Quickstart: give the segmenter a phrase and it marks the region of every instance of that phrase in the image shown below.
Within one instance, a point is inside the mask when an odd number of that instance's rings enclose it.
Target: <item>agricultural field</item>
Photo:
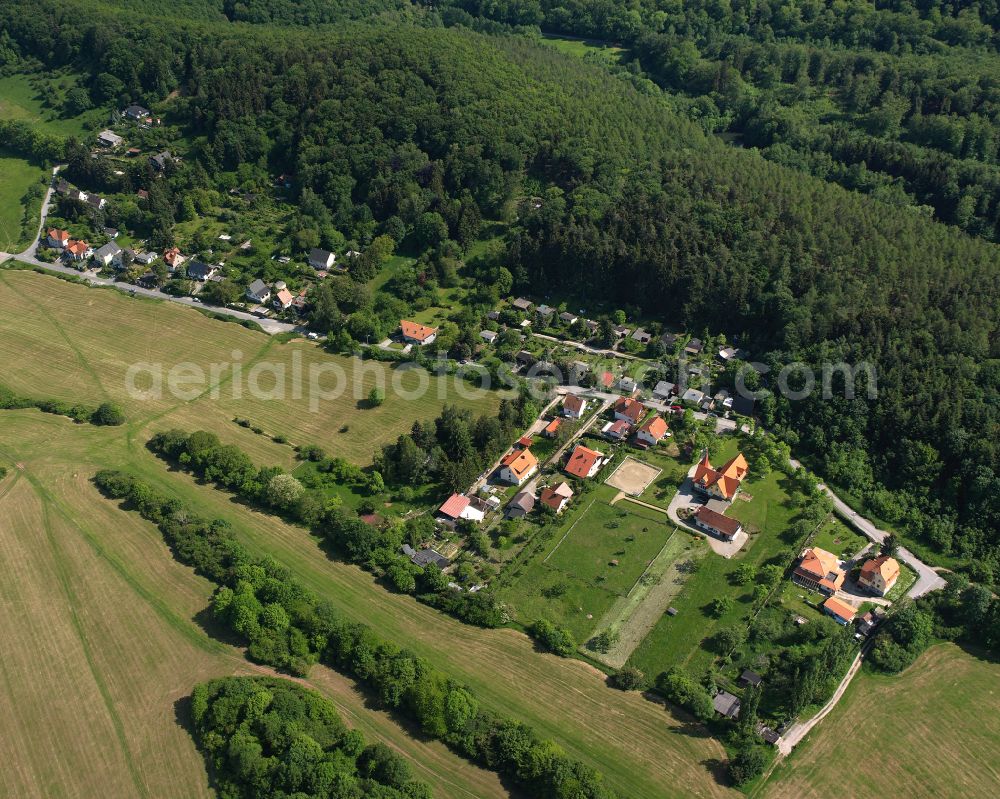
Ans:
[[[419,370],[328,354],[315,344],[298,338],[285,342],[166,302],[130,297],[114,290],[90,288],[28,271],[0,270],[0,351],[7,365],[1,382],[17,393],[95,404],[110,398],[121,403],[130,419],[149,434],[172,427],[210,430],[245,449],[257,462],[291,466],[294,456],[291,447],[274,443],[269,436],[285,436],[291,444],[315,444],[359,464],[368,464],[376,450],[410,428],[415,418],[434,419],[445,404],[452,404],[491,414],[500,402],[498,393],[485,394],[479,399],[464,399],[444,381]],[[127,386],[130,366],[143,363],[131,384],[142,392],[152,392],[154,374],[162,374],[164,389],[172,367],[187,362],[205,381],[178,384],[183,396],[131,396]],[[384,405],[368,409],[364,400],[375,385],[386,387]],[[325,395],[311,405],[309,386],[311,370]],[[232,423],[235,417],[247,418],[267,435],[257,435]],[[235,381],[233,364],[239,364],[243,380]],[[37,373],[41,363],[47,364],[44,378]],[[213,378],[211,364],[223,364]],[[303,376],[297,392],[295,374]],[[344,390],[335,398],[331,397],[339,386]]]
[[[245,661],[240,650],[216,638],[204,614],[213,586],[173,559],[153,526],[101,499],[88,479],[99,467],[132,466],[138,460],[158,472],[150,456],[131,447],[125,431],[73,425],[69,420],[29,411],[4,411],[0,417],[0,463],[10,471],[0,483],[0,515],[4,520],[0,559],[5,578],[0,585],[0,625],[4,631],[3,681],[0,685],[0,753],[6,765],[0,781],[0,795],[24,798],[119,796],[191,798],[212,796],[203,762],[186,728],[186,697],[197,682],[223,675],[273,672]],[[347,724],[403,753],[419,777],[431,784],[437,797],[508,797],[495,774],[469,764],[436,742],[415,738],[388,715],[371,709],[352,683],[327,668],[315,667],[307,682],[334,702]]]
[[[862,671],[850,686],[842,701],[777,770],[766,784],[752,793],[753,799],[817,799],[833,795],[847,799],[904,793],[915,799],[966,799],[994,797],[1000,776],[995,753],[1000,749],[1000,666],[949,644],[932,647],[901,675],[891,678]]]
[[[351,618],[365,621],[387,638],[431,659],[445,672],[469,684],[488,706],[530,723],[576,756],[602,770],[622,796],[729,796],[704,764],[722,759],[723,748],[710,738],[681,734],[688,724],[636,693],[622,693],[606,687],[603,675],[581,662],[537,653],[526,636],[512,630],[485,630],[465,625],[406,596],[390,593],[360,569],[330,559],[307,531],[232,501],[229,495],[170,470],[138,444],[149,428],[141,419],[120,428],[93,428],[30,410],[0,413],[0,458],[12,471],[0,488],[5,513],[22,515],[18,536],[1,540],[3,567],[18,578],[6,583],[5,606],[16,610],[6,627],[19,623],[15,653],[5,652],[5,665],[17,662],[3,687],[26,711],[4,715],[3,754],[20,768],[4,778],[18,781],[13,795],[41,796],[53,770],[64,767],[53,759],[32,759],[50,745],[70,749],[81,738],[107,751],[80,750],[80,778],[62,788],[64,795],[92,795],[93,785],[121,786],[120,795],[205,796],[204,773],[189,738],[176,719],[174,703],[199,679],[253,670],[237,650],[216,640],[203,614],[210,586],[172,559],[155,528],[100,497],[88,480],[98,468],[113,467],[135,472],[203,516],[227,519],[252,552],[273,554],[307,586]],[[344,715],[373,738],[381,737],[418,762],[418,776],[431,782],[440,797],[505,796],[494,775],[475,769],[436,745],[410,739],[392,720],[363,708],[364,699],[331,671],[315,668],[308,682],[333,698]],[[66,724],[37,723],[37,709],[67,675],[88,674],[80,689],[89,693],[65,704]],[[10,675],[40,673],[45,677],[22,685]],[[46,551],[38,548],[38,533],[51,524]],[[93,735],[103,724],[109,733]]]
[[[30,243],[31,237],[23,235],[22,226],[25,210],[22,201],[30,187],[45,180],[46,174],[44,169],[0,148],[0,251],[9,252],[18,252]],[[34,206],[41,205],[39,200]]]

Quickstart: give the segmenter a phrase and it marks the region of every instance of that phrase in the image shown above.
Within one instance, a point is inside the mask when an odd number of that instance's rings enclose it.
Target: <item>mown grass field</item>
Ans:
[[[26,242],[22,234],[22,221],[24,217],[24,206],[21,201],[30,187],[45,177],[45,171],[40,167],[24,159],[12,154],[0,147],[0,251],[11,252],[18,252],[31,241],[30,237]]]
[[[853,682],[841,702],[776,771],[769,782],[752,795],[764,799],[816,799],[833,796],[851,799],[905,794],[913,799],[986,799],[996,796],[1000,778],[997,754],[1000,748],[1000,664],[980,659],[951,644],[933,647],[899,677],[885,677],[862,672]]]
[[[212,796],[203,763],[182,721],[184,706],[176,704],[201,680],[228,674],[268,672],[245,661],[240,650],[213,637],[202,616],[213,586],[173,560],[154,527],[102,499],[88,480],[98,466],[129,466],[136,453],[123,431],[101,430],[32,411],[0,412],[0,462],[11,472],[0,483],[0,569],[0,623],[5,647],[0,664],[0,754],[6,763],[0,781],[0,796],[27,798],[118,796],[185,799]],[[401,751],[438,797],[507,797],[496,775],[468,764],[441,745],[415,738],[386,714],[371,710],[351,682],[320,666],[311,673],[308,683],[332,699],[347,723]]]
[[[13,469],[0,488],[16,484],[0,501],[0,509],[13,516],[15,505],[27,507],[17,536],[2,537],[2,566],[15,577],[2,590],[25,596],[8,609],[4,690],[22,711],[0,719],[0,733],[9,763],[17,763],[14,796],[54,795],[44,787],[60,779],[64,796],[88,796],[97,783],[122,786],[119,795],[205,796],[204,773],[189,739],[174,717],[173,703],[201,678],[251,669],[236,649],[219,643],[202,624],[211,586],[174,561],[154,528],[101,497],[88,480],[101,467],[116,467],[139,473],[204,516],[228,518],[251,551],[271,554],[292,569],[305,584],[349,616],[372,625],[384,637],[410,647],[474,689],[486,705],[537,726],[573,754],[605,772],[623,797],[719,796],[728,794],[704,765],[723,758],[721,746],[704,736],[688,734],[687,724],[638,694],[619,693],[605,685],[603,675],[581,662],[538,653],[525,635],[511,630],[483,630],[460,623],[405,596],[389,593],[362,570],[330,559],[306,531],[232,501],[229,495],[168,469],[141,446],[141,428],[95,428],[33,411],[0,412],[0,459]],[[473,768],[436,745],[410,740],[394,721],[362,709],[364,698],[336,675],[320,667],[309,680],[336,700],[347,717],[388,739],[413,758],[426,759],[441,797],[504,796],[494,776]],[[60,704],[66,723],[54,725],[36,712],[68,677],[67,668],[82,686]],[[63,767],[44,755],[50,743],[64,749],[81,737],[89,739],[76,768],[68,765],[60,777],[52,771]],[[183,775],[174,787],[165,785],[175,772]]]
[[[330,452],[361,464],[369,463],[377,449],[410,429],[414,420],[435,418],[446,403],[491,415],[501,399],[495,392],[470,400],[454,392],[452,383],[417,370],[411,371],[376,362],[331,355],[303,338],[284,343],[231,323],[223,323],[172,303],[130,297],[114,290],[89,288],[28,271],[0,270],[0,351],[6,366],[0,381],[18,393],[95,404],[110,398],[122,403],[130,419],[150,434],[170,427],[213,430],[228,442],[239,444],[260,463],[292,465],[293,450],[233,424],[233,417],[246,418],[270,435],[283,435],[293,444],[318,443]],[[204,381],[179,382],[180,397],[166,390],[171,369],[185,363],[200,371]],[[153,388],[153,373],[163,376],[162,397],[131,397],[127,380],[131,366],[147,364],[137,372],[131,385],[144,392]],[[367,408],[364,400],[374,385],[385,385],[386,402],[378,408]],[[323,396],[311,407],[310,374],[313,369]],[[327,399],[339,386],[344,388],[338,397]],[[238,363],[243,380],[233,378]],[[213,374],[211,364],[225,365]],[[302,375],[297,391],[295,374]],[[417,392],[423,381],[427,391]]]
[[[705,764],[722,760],[723,749],[654,702],[607,688],[603,675],[582,662],[539,653],[525,635],[512,630],[484,630],[464,625],[408,597],[390,593],[361,570],[331,559],[308,532],[234,502],[229,495],[168,469],[143,446],[152,432],[172,426],[212,429],[246,449],[258,463],[293,464],[291,449],[235,425],[230,418],[238,414],[294,440],[318,442],[334,453],[365,463],[376,445],[409,428],[414,418],[435,415],[445,400],[386,402],[381,418],[347,400],[313,419],[296,400],[246,403],[202,397],[141,402],[123,392],[126,367],[135,360],[211,363],[240,348],[247,361],[289,362],[295,350],[306,359],[334,360],[310,344],[282,342],[169,304],[142,301],[26,272],[0,271],[0,349],[8,366],[3,381],[19,392],[93,403],[108,397],[122,400],[130,420],[121,428],[96,428],[32,411],[0,411],[0,460],[13,469],[3,485],[15,484],[0,506],[30,505],[3,565],[18,578],[5,582],[4,592],[34,592],[6,616],[7,646],[18,651],[6,658],[4,690],[21,710],[0,721],[13,796],[89,796],[100,783],[109,795],[205,796],[204,770],[187,735],[175,720],[173,703],[203,678],[252,668],[235,648],[217,642],[202,622],[211,587],[173,560],[154,528],[102,498],[88,480],[101,467],[123,468],[140,474],[202,515],[229,519],[251,551],[275,556],[311,588],[347,615],[372,625],[380,634],[431,659],[450,675],[469,684],[489,707],[532,724],[571,753],[603,771],[624,797],[719,796],[728,794]],[[477,770],[440,747],[410,738],[394,721],[364,708],[365,698],[335,674],[320,667],[309,680],[335,698],[345,714],[410,755],[441,797],[506,796],[495,775]],[[59,705],[65,724],[53,724],[36,711],[68,679],[65,670],[82,675],[79,692]],[[51,761],[45,747],[69,748],[80,738],[94,739],[68,767]],[[496,398],[469,405],[485,411]],[[34,625],[19,626],[30,608]]]
[[[106,118],[106,110],[92,109],[74,117],[64,117],[61,110],[67,90],[75,86],[78,81],[74,75],[55,73],[51,74],[16,74],[0,77],[0,118],[25,122],[45,132],[62,136],[80,136],[98,132],[98,127]]]

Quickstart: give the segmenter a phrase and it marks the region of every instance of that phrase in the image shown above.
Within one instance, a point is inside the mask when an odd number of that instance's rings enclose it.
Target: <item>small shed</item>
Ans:
[[[763,680],[761,676],[752,670],[745,669],[742,673],[738,681],[739,684],[744,687],[757,687],[761,685]]]
[[[735,696],[725,691],[720,691],[713,699],[713,706],[716,712],[727,718],[734,719],[739,715],[740,705],[740,700]]]

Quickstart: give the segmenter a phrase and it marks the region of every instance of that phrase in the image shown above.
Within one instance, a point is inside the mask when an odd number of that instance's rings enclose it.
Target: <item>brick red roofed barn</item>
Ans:
[[[420,346],[424,346],[433,342],[436,337],[437,329],[411,321],[401,319],[400,326],[403,338],[408,343],[414,343]]]
[[[603,454],[582,445],[578,444],[574,449],[565,467],[567,473],[581,479],[587,479],[593,477],[599,470],[603,464]]]
[[[641,418],[644,412],[644,407],[641,402],[630,397],[622,397],[616,403],[614,407],[615,420],[623,420],[633,424],[637,424]]]
[[[702,459],[697,465],[693,479],[694,487],[700,492],[710,496],[730,501],[737,493],[748,472],[748,465],[743,455],[739,453],[717,470],[712,466],[706,451]]]
[[[654,446],[660,442],[668,433],[668,428],[667,424],[663,418],[659,416],[654,416],[641,426],[636,435],[637,443],[649,446]]]
[[[511,452],[502,459],[499,473],[500,479],[513,485],[519,485],[538,469],[538,461],[528,448]]]
[[[565,396],[563,403],[563,415],[569,418],[578,419],[582,417],[586,410],[587,404],[586,400],[579,396],[574,394],[569,394]]]
[[[876,558],[868,560],[862,565],[858,581],[859,585],[869,591],[880,596],[885,596],[897,582],[900,574],[900,566],[895,559],[887,555],[883,555]]]
[[[694,516],[695,524],[701,529],[724,540],[731,541],[741,532],[742,526],[739,521],[711,509],[706,506],[701,506]]]
[[[542,490],[539,498],[542,503],[552,508],[557,514],[561,513],[572,497],[574,493],[571,487],[567,483],[563,482],[554,487],[547,487]]]

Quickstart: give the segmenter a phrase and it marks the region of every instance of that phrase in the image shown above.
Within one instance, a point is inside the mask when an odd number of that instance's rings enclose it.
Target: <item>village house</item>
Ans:
[[[684,348],[684,353],[689,356],[698,356],[703,350],[704,346],[702,341],[697,338],[691,338]]]
[[[730,719],[734,719],[738,717],[740,708],[740,700],[735,696],[725,691],[719,691],[713,698],[713,707],[716,712],[725,717]]]
[[[563,403],[562,412],[565,417],[573,419],[580,419],[585,414],[587,406],[587,401],[581,396],[574,394],[567,394],[564,398]]]
[[[633,426],[628,422],[619,418],[618,420],[607,422],[602,428],[602,434],[611,441],[623,441],[627,439],[630,434]]]
[[[631,332],[631,328],[624,325],[618,325],[614,327],[614,332],[617,337],[621,339],[627,337]]]
[[[559,314],[560,321],[565,325],[572,325],[578,320],[578,316],[575,315],[570,312],[563,312]]]
[[[144,266],[148,266],[158,259],[157,253],[150,251],[144,251],[135,255],[135,262]]]
[[[177,247],[173,247],[165,250],[163,254],[163,257],[168,269],[171,273],[175,272],[185,261],[186,259]]]
[[[157,275],[151,271],[147,271],[135,281],[140,287],[148,289],[154,289],[158,287],[159,283]]]
[[[107,129],[100,132],[97,136],[97,140],[100,145],[106,147],[116,147],[122,144],[124,139],[120,136]]]
[[[662,380],[657,382],[653,390],[653,398],[660,400],[669,400],[674,393],[675,385],[672,383]]]
[[[47,246],[58,249],[64,249],[68,244],[70,240],[70,235],[68,231],[52,228],[47,231],[46,240]]]
[[[513,485],[520,485],[538,469],[538,461],[528,448],[511,452],[502,459],[499,472],[499,479]]]
[[[554,510],[556,514],[560,514],[565,508],[575,493],[572,489],[566,482],[562,482],[557,485],[544,488],[541,493],[539,498],[542,503]]]
[[[529,300],[523,297],[515,299],[511,302],[511,306],[518,311],[527,312],[531,310],[534,304]]]
[[[122,250],[116,242],[111,241],[96,250],[94,254],[94,260],[104,267],[109,266],[115,258]]]
[[[531,367],[538,361],[533,354],[526,350],[522,350],[515,354],[515,362],[521,367]]]
[[[81,262],[86,260],[93,255],[93,250],[85,240],[70,240],[64,250],[64,257],[74,262]]]
[[[103,227],[102,231],[104,235],[113,240],[119,236],[119,232],[117,229],[110,227]]]
[[[555,309],[547,305],[543,304],[535,308],[535,314],[543,323],[547,323],[555,313]]]
[[[473,504],[470,498],[462,494],[454,493],[438,508],[438,517],[441,521],[453,523],[460,519],[465,519],[480,523],[485,517],[485,512],[478,504]]]
[[[582,479],[588,479],[596,475],[605,462],[603,453],[589,448],[581,444],[577,444],[567,462],[564,470],[572,476]]]
[[[140,121],[145,120],[150,117],[151,112],[147,109],[137,104],[132,104],[125,108],[124,115],[125,117],[132,121]]]
[[[879,596],[885,596],[896,583],[900,575],[900,565],[892,556],[882,555],[865,561],[861,568],[858,583],[864,589]]]
[[[761,686],[763,682],[762,677],[757,673],[748,669],[744,669],[739,678],[738,683],[741,687],[748,688],[755,688]]]
[[[643,328],[638,328],[631,334],[631,339],[634,340],[643,345],[648,345],[652,339],[652,335]]]
[[[850,605],[840,600],[833,596],[829,596],[824,602],[822,606],[825,613],[833,618],[838,624],[846,626],[852,622],[856,615],[856,610]]]
[[[550,421],[543,431],[543,435],[548,438],[555,438],[561,425],[561,419],[556,418]]]
[[[261,279],[255,279],[247,288],[245,294],[246,298],[252,302],[263,303],[267,301],[271,295],[271,291]]]
[[[172,157],[170,151],[163,151],[148,158],[149,162],[152,167],[158,171],[163,171],[171,161]]]
[[[705,400],[705,393],[693,388],[688,388],[684,393],[681,398],[682,401],[689,404],[699,405]]]
[[[336,258],[334,252],[319,248],[311,248],[309,255],[309,265],[317,270],[328,270],[334,266]]]
[[[846,576],[837,557],[831,553],[818,547],[812,547],[803,552],[799,563],[793,572],[792,577],[793,582],[806,588],[830,595],[841,589]]]
[[[623,420],[633,425],[637,424],[642,417],[645,411],[645,407],[642,403],[635,399],[630,397],[622,397],[616,403],[614,407],[614,416],[616,420]]]
[[[636,434],[637,443],[641,445],[651,446],[655,446],[666,437],[670,435],[666,421],[661,416],[653,416],[644,423],[639,429]]]
[[[433,565],[442,570],[446,568],[450,565],[449,559],[432,548],[425,548],[417,550],[405,543],[401,548],[403,553],[416,565],[422,567]]]
[[[277,291],[272,301],[273,306],[278,310],[285,310],[290,307],[293,302],[294,297],[287,288],[282,288]]]
[[[635,391],[637,387],[636,381],[631,376],[622,376],[617,383],[617,388],[627,393],[631,393]]]
[[[403,339],[406,343],[424,346],[431,344],[436,339],[437,329],[408,320],[400,320],[400,327]]]
[[[726,541],[733,541],[742,530],[742,524],[737,520],[716,511],[706,506],[701,506],[692,518],[698,528],[714,536]]]
[[[694,489],[705,495],[725,500],[732,500],[738,492],[748,472],[748,465],[743,455],[739,453],[717,470],[712,466],[706,451],[697,466],[693,478]]]
[[[107,201],[98,195],[94,194],[85,194],[85,202],[93,208],[99,210],[105,207]]]
[[[522,518],[532,511],[535,504],[535,497],[530,491],[521,491],[516,494],[506,508],[504,514],[507,519]]]
[[[498,336],[497,332],[490,330],[481,330],[480,333],[480,338],[488,344],[492,344]]]
[[[202,282],[209,280],[218,271],[216,266],[206,264],[198,260],[192,260],[187,267],[187,274],[189,278],[195,281]]]

